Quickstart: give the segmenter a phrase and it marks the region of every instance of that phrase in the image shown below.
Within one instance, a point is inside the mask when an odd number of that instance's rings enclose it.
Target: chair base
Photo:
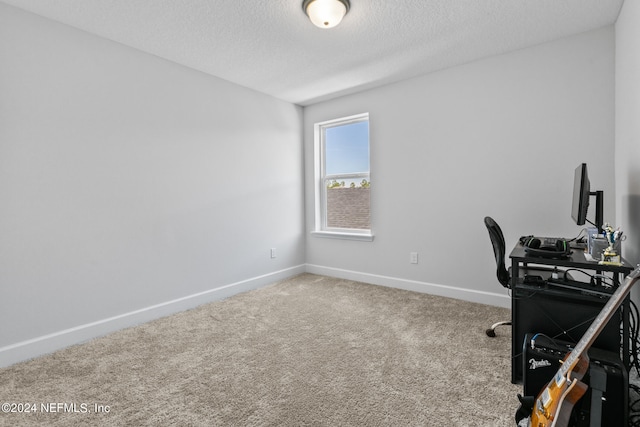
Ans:
[[[502,326],[507,326],[512,324],[511,321],[502,321],[494,324],[488,329],[486,331],[487,336],[492,337],[496,337],[496,333],[495,331],[497,327]]]

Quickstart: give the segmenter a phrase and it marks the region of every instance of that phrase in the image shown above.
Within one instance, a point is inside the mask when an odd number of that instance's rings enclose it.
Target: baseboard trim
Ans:
[[[227,298],[233,295],[262,287],[277,281],[285,279],[306,272],[306,265],[300,265],[274,272],[218,287],[205,291],[119,315],[20,342],[0,348],[0,367],[4,367],[93,339],[121,329],[133,326],[196,307],[206,303]]]
[[[16,343],[0,348],[0,368],[21,362],[99,337],[115,331],[140,324],[199,306],[206,303],[227,298],[236,294],[259,288],[306,272],[378,285],[430,294],[507,308],[511,306],[511,298],[502,294],[472,290],[437,284],[317,265],[303,264],[230,284],[119,315]]]
[[[372,274],[368,273],[309,264],[306,264],[306,271],[309,273],[328,276],[378,285],[430,294],[483,304],[507,308],[511,308],[511,300],[509,296],[503,294],[473,290],[431,283],[407,279]]]

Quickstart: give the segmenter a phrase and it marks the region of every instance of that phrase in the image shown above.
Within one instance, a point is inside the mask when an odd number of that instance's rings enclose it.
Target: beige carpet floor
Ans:
[[[0,403],[16,403],[12,408],[23,412],[0,413],[0,425],[5,426],[145,426],[492,426],[512,426],[520,387],[510,383],[510,328],[501,329],[497,338],[488,338],[484,331],[492,322],[509,318],[509,310],[423,294],[314,275],[304,274],[272,285],[102,337],[80,345],[0,370]]]

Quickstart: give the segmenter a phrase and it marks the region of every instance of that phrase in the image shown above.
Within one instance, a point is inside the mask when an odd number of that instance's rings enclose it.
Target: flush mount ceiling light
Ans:
[[[339,24],[349,10],[350,6],[349,0],[304,0],[302,6],[303,9],[313,24],[320,28],[332,28]]]

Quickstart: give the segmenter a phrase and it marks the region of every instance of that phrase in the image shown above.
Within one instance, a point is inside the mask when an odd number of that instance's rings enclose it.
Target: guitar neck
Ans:
[[[589,349],[608,322],[613,316],[616,311],[630,291],[634,284],[640,276],[640,265],[631,273],[612,295],[599,314],[584,334],[562,365],[561,369],[563,376],[567,374],[572,367],[585,352]]]

